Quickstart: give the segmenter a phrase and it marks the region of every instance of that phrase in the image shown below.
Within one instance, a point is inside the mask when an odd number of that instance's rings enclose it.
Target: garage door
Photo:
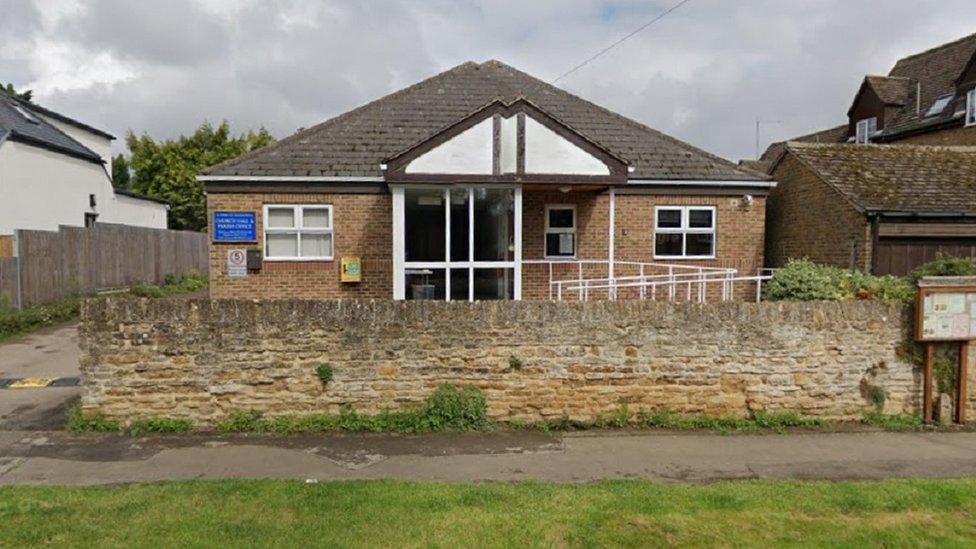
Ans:
[[[976,238],[935,239],[931,238],[900,238],[882,237],[878,241],[874,256],[874,274],[881,274],[905,275],[920,265],[934,260],[941,256],[976,258]]]

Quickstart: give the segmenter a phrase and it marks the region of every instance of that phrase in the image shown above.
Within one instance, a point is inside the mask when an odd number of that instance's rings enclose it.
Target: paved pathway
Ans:
[[[111,435],[76,435],[52,432],[0,432],[0,484],[100,484],[189,479],[244,478],[353,479],[394,478],[443,481],[495,481],[536,480],[562,482],[586,482],[605,479],[647,479],[676,482],[703,482],[727,479],[824,479],[829,480],[976,476],[976,433],[853,433],[766,435],[724,435],[673,433],[611,434],[603,433],[554,437],[540,433],[503,431],[485,434],[443,434],[420,436],[378,435],[325,435],[289,437],[226,435],[163,436],[134,438]]]
[[[14,385],[13,379],[60,380],[71,380],[78,375],[79,346],[76,322],[47,328],[0,344],[0,387]],[[56,429],[63,426],[65,411],[80,393],[80,388],[57,382],[64,387],[22,388],[0,388],[0,429]],[[44,386],[49,383],[37,383]]]

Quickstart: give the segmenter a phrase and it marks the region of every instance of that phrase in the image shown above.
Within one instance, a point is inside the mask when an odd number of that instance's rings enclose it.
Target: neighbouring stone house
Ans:
[[[215,298],[356,298],[466,300],[620,297],[625,296],[686,298],[750,293],[747,282],[734,289],[724,281],[709,287],[677,282],[752,275],[763,265],[765,197],[775,185],[770,177],[735,165],[496,61],[461,65],[293,135],[267,147],[209,169],[198,177],[205,185],[211,229],[211,296]]]
[[[941,255],[976,258],[976,199],[971,175],[973,150],[966,148],[976,144],[976,34],[900,59],[886,76],[866,75],[847,112],[847,123],[770,146],[758,162],[743,164],[769,173],[779,183],[768,199],[766,258],[769,266],[778,267],[791,257],[807,257],[817,262],[866,270],[879,274],[903,274]],[[941,150],[926,146],[952,147]]]

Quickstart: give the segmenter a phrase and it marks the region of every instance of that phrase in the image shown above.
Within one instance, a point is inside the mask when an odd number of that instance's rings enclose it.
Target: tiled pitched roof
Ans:
[[[861,210],[931,213],[976,213],[976,147],[947,147],[896,145],[868,145],[816,144],[791,142],[786,145],[788,151]]]
[[[97,163],[103,163],[99,155],[44,120],[34,112],[36,108],[33,104],[21,101],[5,95],[0,95],[0,136],[13,141],[20,141],[66,154]],[[22,113],[21,109],[28,112],[29,118]]]
[[[902,106],[906,104],[910,86],[912,81],[906,77],[891,77],[870,75],[865,78],[865,82],[877,95],[886,105],[895,106]]]
[[[507,104],[524,97],[559,121],[606,150],[628,161],[635,169],[630,178],[702,180],[757,180],[757,174],[738,169],[736,165],[601,107],[497,61],[478,63],[468,62],[241,157],[210,168],[204,174],[220,176],[381,176],[380,164],[402,150],[434,135],[493,101],[500,100]]]
[[[952,120],[956,112],[965,110],[965,95],[956,93],[956,82],[976,52],[976,33],[926,51],[906,57],[898,61],[889,73],[889,77],[904,77],[910,80],[904,105],[892,121],[887,121],[882,136],[902,133]],[[937,98],[951,94],[956,94],[949,104],[936,116],[924,117]]]
[[[847,141],[848,124],[841,125],[791,139],[790,141],[797,142],[824,143],[839,143]],[[771,143],[760,157],[760,161],[771,162],[776,161],[786,148],[786,141]]]

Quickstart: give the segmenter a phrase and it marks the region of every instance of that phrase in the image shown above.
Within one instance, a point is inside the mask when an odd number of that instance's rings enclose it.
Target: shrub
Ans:
[[[333,377],[333,369],[331,365],[332,364],[324,363],[318,366],[316,371],[319,378],[324,385],[332,381]]]
[[[43,327],[69,321],[77,317],[80,311],[80,300],[76,298],[70,298],[51,303],[28,307],[20,311],[7,307],[0,307],[0,340],[13,335],[33,331]]]
[[[130,294],[140,297],[159,298],[177,294],[195,292],[204,289],[207,285],[207,277],[196,273],[191,273],[181,278],[171,274],[165,276],[163,285],[143,284],[135,286],[130,289]]]
[[[890,302],[911,302],[915,294],[915,286],[906,279],[889,275],[883,276],[875,276],[825,265],[820,265],[806,259],[789,261],[785,267],[776,271],[771,279],[763,286],[763,299],[771,301],[835,301],[861,299],[871,299]]]
[[[428,399],[421,411],[418,423],[419,430],[429,431],[446,430],[466,431],[471,430],[483,430],[491,427],[491,423],[487,416],[487,408],[484,396],[480,389],[476,387],[457,387],[446,383],[439,386]]]
[[[972,276],[976,275],[976,262],[970,259],[949,257],[942,256],[935,260],[919,267],[910,273],[908,277],[910,285],[915,286],[918,280],[926,276]]]

